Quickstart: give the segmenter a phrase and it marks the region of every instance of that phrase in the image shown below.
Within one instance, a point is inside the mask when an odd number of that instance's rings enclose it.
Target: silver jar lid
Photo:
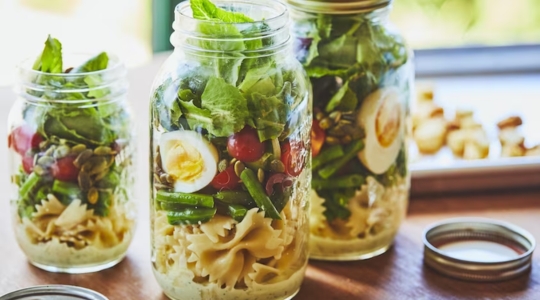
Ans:
[[[287,0],[285,1],[298,10],[304,11],[309,13],[332,14],[347,14],[364,13],[388,6],[390,5],[393,0]]]
[[[517,226],[508,223],[490,219],[480,218],[457,218],[443,221],[432,225],[424,231],[423,237],[424,245],[424,262],[430,267],[443,274],[460,279],[475,281],[496,281],[509,279],[529,271],[531,267],[532,254],[536,244],[534,237],[527,231]]]
[[[26,288],[9,293],[0,297],[0,300],[108,300],[108,298],[101,294],[92,290],[75,286],[65,285],[43,285],[41,286],[37,286]]]

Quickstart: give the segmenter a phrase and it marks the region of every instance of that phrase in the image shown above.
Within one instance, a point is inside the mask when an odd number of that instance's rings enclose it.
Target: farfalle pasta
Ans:
[[[385,187],[372,176],[366,178],[366,182],[350,199],[347,205],[350,215],[347,220],[335,219],[329,222],[324,215],[325,209],[321,200],[317,200],[317,195],[312,195],[312,207],[310,217],[311,245],[311,253],[318,255],[324,253],[337,256],[357,249],[360,257],[364,250],[368,253],[373,250],[384,249],[385,245],[397,232],[399,225],[405,216],[408,194],[405,182],[399,182],[390,187]]]
[[[47,199],[43,199],[40,204],[36,205],[35,213],[31,216],[20,219],[16,225],[18,242],[26,252],[31,252],[32,257],[38,257],[40,261],[66,267],[75,264],[91,264],[95,261],[99,261],[111,255],[120,255],[126,250],[131,238],[131,230],[134,221],[129,219],[122,206],[111,204],[109,217],[98,216],[78,199],[71,201],[67,206],[63,204],[52,194],[48,194]]]

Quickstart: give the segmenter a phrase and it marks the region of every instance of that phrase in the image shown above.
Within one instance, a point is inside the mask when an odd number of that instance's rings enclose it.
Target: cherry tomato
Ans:
[[[54,178],[63,181],[77,181],[79,172],[77,168],[73,163],[76,158],[75,156],[68,156],[58,159],[51,167],[51,171]]]
[[[281,160],[285,166],[285,172],[292,176],[298,176],[302,171],[306,163],[306,159],[307,151],[302,141],[288,141],[283,144],[281,148]]]
[[[316,157],[319,153],[324,143],[326,137],[326,133],[325,132],[319,125],[319,121],[315,119],[313,121],[311,133],[312,157]]]
[[[225,189],[228,190],[232,190],[238,187],[240,179],[236,174],[234,170],[234,165],[231,164],[228,168],[221,172],[216,175],[211,182],[211,186],[215,188],[216,189],[221,190]]]
[[[233,157],[241,161],[246,162],[251,162],[256,161],[261,158],[264,153],[264,144],[260,142],[256,130],[246,125],[240,132],[234,134],[228,138],[228,142],[227,147],[229,154]]]
[[[28,174],[32,173],[34,166],[34,157],[31,155],[25,155],[22,160],[22,164],[24,171]]]
[[[39,145],[43,140],[43,139],[31,126],[27,125],[22,125],[22,126],[15,128],[11,133],[8,138],[8,145],[14,149],[19,154],[24,156],[26,152],[30,149],[38,149]]]

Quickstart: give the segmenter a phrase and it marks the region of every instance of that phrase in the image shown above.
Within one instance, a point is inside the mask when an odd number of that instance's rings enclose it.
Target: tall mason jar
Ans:
[[[151,186],[152,262],[155,276],[166,295],[173,299],[288,299],[296,294],[303,279],[307,258],[310,169],[311,88],[307,76],[291,51],[288,13],[284,4],[271,0],[251,0],[237,1],[226,0],[215,2],[222,15],[229,15],[231,10],[240,15],[241,23],[229,23],[218,16],[203,20],[186,1],[175,8],[174,32],[170,39],[175,49],[156,77],[151,104]]]
[[[12,220],[18,244],[32,264],[47,271],[77,273],[93,272],[113,266],[122,260],[132,239],[135,223],[135,203],[133,199],[134,165],[134,131],[126,96],[127,87],[126,72],[123,65],[116,59],[106,60],[101,53],[100,61],[109,61],[106,69],[93,72],[76,72],[70,68],[64,73],[46,73],[32,69],[34,59],[23,62],[18,70],[17,99],[9,114],[9,155],[12,184],[11,196]],[[98,60],[85,55],[74,55],[63,59],[74,67]]]
[[[326,260],[348,260],[365,259],[381,254],[389,248],[406,213],[410,178],[407,168],[406,121],[414,77],[412,54],[407,48],[402,37],[394,30],[388,20],[391,0],[321,1],[289,0],[293,22],[292,27],[296,55],[310,77],[314,91],[313,125],[311,134],[313,155],[310,226],[310,258]]]

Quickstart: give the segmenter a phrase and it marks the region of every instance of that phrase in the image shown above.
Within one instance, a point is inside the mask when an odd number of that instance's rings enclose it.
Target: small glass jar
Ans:
[[[126,98],[127,84],[125,67],[116,59],[108,59],[108,67],[100,71],[81,73],[69,72],[54,74],[33,70],[33,60],[24,61],[18,70],[19,80],[15,90],[18,97],[9,114],[9,141],[10,169],[13,187],[11,197],[12,219],[18,244],[32,264],[47,271],[73,273],[93,272],[113,266],[122,260],[132,239],[135,223],[136,206],[133,200],[134,168],[134,129]],[[64,65],[79,66],[91,61],[87,55],[64,56]]]
[[[174,34],[170,37],[175,49],[156,77],[151,104],[151,149],[152,163],[151,186],[152,261],[155,276],[166,295],[173,299],[290,299],[299,290],[307,263],[308,222],[310,170],[311,89],[308,78],[299,62],[294,57],[290,43],[288,13],[284,4],[271,0],[225,1],[215,1],[218,7],[246,15],[257,22],[243,19],[242,23],[227,23],[217,20],[194,19],[189,1],[177,5],[175,12]]]
[[[381,254],[389,248],[406,213],[410,176],[407,170],[406,121],[414,77],[412,54],[407,48],[401,36],[393,30],[388,21],[391,0],[319,1],[289,0],[293,22],[292,31],[294,37],[296,55],[310,76],[314,91],[312,142],[312,180],[310,226],[310,258],[325,260],[350,260],[365,259]]]

